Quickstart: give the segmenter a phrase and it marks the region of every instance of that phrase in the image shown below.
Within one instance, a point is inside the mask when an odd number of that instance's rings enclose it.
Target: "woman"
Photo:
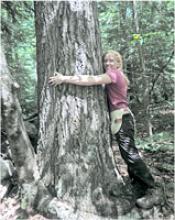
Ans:
[[[106,89],[111,119],[111,131],[113,135],[114,135],[119,146],[120,152],[128,167],[128,172],[131,179],[132,185],[133,183],[138,190],[138,186],[142,190],[138,197],[143,196],[148,188],[152,188],[154,185],[154,180],[149,171],[147,167],[141,158],[137,149],[135,145],[134,136],[134,125],[133,116],[128,106],[127,95],[127,91],[129,82],[127,78],[124,74],[122,70],[122,57],[118,52],[114,51],[108,51],[103,57],[103,62],[105,73],[100,75],[94,76],[83,75],[77,76],[64,76],[61,74],[49,78],[49,83],[56,86],[60,84],[65,83],[73,84],[83,86],[89,86],[102,84],[106,84]]]

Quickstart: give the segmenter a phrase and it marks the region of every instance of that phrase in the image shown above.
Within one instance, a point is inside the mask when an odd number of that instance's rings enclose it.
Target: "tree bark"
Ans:
[[[37,167],[36,162],[35,155],[34,151],[27,134],[23,121],[22,117],[22,113],[18,98],[18,92],[19,86],[12,77],[9,72],[5,57],[3,51],[1,51],[1,61],[0,65],[1,73],[1,101],[2,107],[1,111],[2,115],[2,123],[7,133],[9,143],[11,148],[13,160],[15,164],[18,173],[19,181],[22,183],[31,182],[38,179]]]
[[[45,194],[49,195],[48,194],[47,190],[41,182],[39,182],[39,176],[35,153],[33,148],[31,144],[25,128],[22,116],[22,112],[18,98],[18,93],[19,85],[15,81],[9,72],[5,57],[3,52],[1,49],[1,61],[0,66],[1,74],[1,111],[2,115],[1,122],[2,127],[5,129],[9,143],[12,154],[12,159],[16,169],[18,177],[19,185],[21,189],[21,193],[20,197],[21,201],[21,209],[27,210],[27,208],[33,207],[34,201],[36,196],[41,199],[40,193],[45,191]],[[39,200],[36,205],[41,204]]]
[[[109,118],[107,108],[105,93],[102,86],[84,87],[69,85],[61,85],[54,88],[48,85],[48,77],[53,75],[55,71],[60,72],[65,75],[87,74],[92,75],[96,75],[102,73],[102,68],[101,57],[102,57],[97,16],[97,9],[96,2],[80,1],[60,1],[46,2],[35,2],[36,24],[37,50],[38,95],[39,95],[40,126],[39,130],[38,159],[39,170],[43,181],[56,197],[67,202],[72,207],[74,211],[79,210],[88,213],[89,212],[107,216],[116,216],[128,210],[132,203],[128,198],[129,192],[121,180],[121,177],[116,175],[110,141]],[[117,199],[110,196],[111,192],[115,192]]]
[[[55,210],[57,206],[58,201],[54,199],[48,191],[48,190],[40,179],[36,158],[34,151],[29,139],[23,120],[21,108],[18,98],[18,92],[19,86],[11,75],[8,69],[5,56],[2,50],[0,51],[1,59],[0,65],[1,75],[1,111],[2,115],[1,122],[3,129],[5,129],[12,154],[12,159],[15,166],[18,177],[19,184],[20,188],[20,202],[21,204],[19,212],[24,214],[33,208],[38,210],[44,214],[50,217],[55,217],[55,211],[53,214],[53,209]],[[53,207],[55,204],[55,209]],[[22,218],[25,216],[21,216]]]

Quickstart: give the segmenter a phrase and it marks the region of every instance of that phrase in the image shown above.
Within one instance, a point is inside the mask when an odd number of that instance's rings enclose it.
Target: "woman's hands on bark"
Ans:
[[[56,76],[49,77],[49,81],[48,81],[51,86],[56,86],[62,84],[64,81],[64,76],[62,74],[58,73],[57,74]]]

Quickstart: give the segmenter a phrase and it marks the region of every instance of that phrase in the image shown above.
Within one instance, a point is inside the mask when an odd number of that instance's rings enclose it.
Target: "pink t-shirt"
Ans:
[[[112,83],[106,85],[107,95],[108,99],[109,107],[110,112],[114,110],[120,109],[122,108],[126,108],[128,107],[127,92],[128,87],[124,77],[122,71],[117,69],[108,69],[107,72],[112,81]]]

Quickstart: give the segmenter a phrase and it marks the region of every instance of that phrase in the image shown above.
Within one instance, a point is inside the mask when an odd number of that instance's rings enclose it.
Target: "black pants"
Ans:
[[[118,143],[121,154],[121,155],[125,161],[128,167],[128,172],[131,179],[142,184],[147,187],[153,187],[154,185],[154,180],[147,167],[140,156],[138,150],[135,145],[134,136],[134,122],[133,118],[131,114],[126,114],[128,115],[123,115],[121,128],[120,129],[115,135],[116,139]]]

